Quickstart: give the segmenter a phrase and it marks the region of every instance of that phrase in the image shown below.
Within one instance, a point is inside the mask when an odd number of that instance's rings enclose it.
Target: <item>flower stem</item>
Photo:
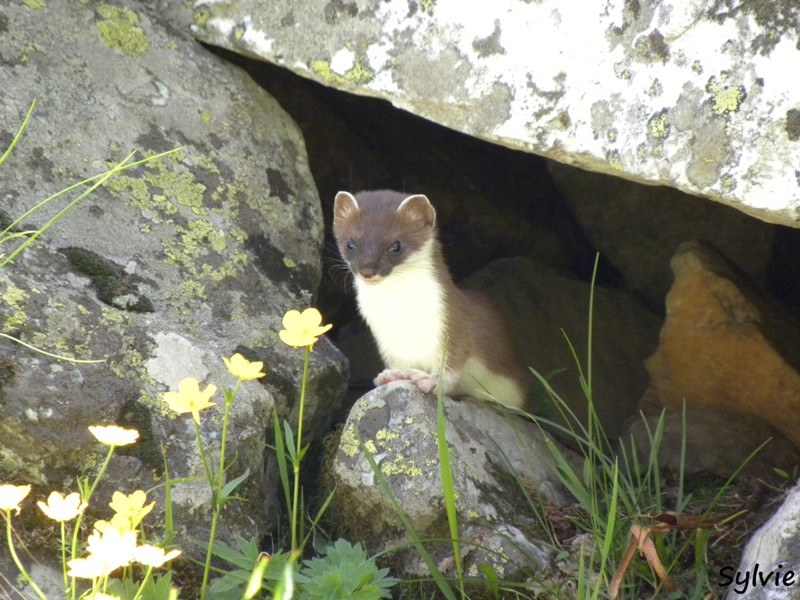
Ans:
[[[12,537],[11,518],[11,509],[6,509],[5,513],[7,537],[7,543],[13,560],[21,574],[41,600],[47,600],[46,596],[31,578],[21,563],[15,550]]]
[[[219,510],[215,507],[213,511],[211,525],[210,536],[204,568],[201,590],[201,600],[205,600],[208,581],[210,570],[210,564],[212,556],[213,546],[219,515]]]
[[[216,504],[215,490],[214,481],[214,475],[208,462],[202,441],[200,431],[200,425],[195,421],[193,421],[195,430],[197,447],[200,455],[206,477],[212,492],[212,501],[215,506]]]
[[[133,599],[134,600],[141,600],[143,592],[145,586],[148,582],[150,578],[153,571],[153,566],[148,566],[145,576],[142,581]]]
[[[60,522],[61,536],[61,546],[62,562],[63,580],[65,592],[65,598],[69,598],[69,593],[70,587],[67,573],[66,542],[66,526],[63,520]]]
[[[217,525],[225,500],[222,496],[222,492],[225,469],[226,443],[231,404],[238,390],[241,379],[239,379],[233,391],[227,391],[225,395],[225,406],[223,416],[223,423],[218,474],[216,481],[209,479],[212,491],[213,508],[210,535],[204,568],[203,579],[201,589],[201,600],[205,600],[208,580],[210,572],[210,564],[213,554],[215,536]],[[199,433],[198,434],[198,444],[200,444]]]
[[[308,368],[311,345],[307,345],[305,349],[304,362],[298,418],[297,433],[297,438],[295,450],[295,460],[293,460],[294,488],[291,525],[292,533],[292,548],[293,552],[298,551],[297,540],[297,522],[298,501],[300,493],[300,485],[299,481],[300,473],[300,464],[302,457],[302,439],[303,417]]]
[[[100,481],[108,467],[115,448],[115,446],[111,445],[104,462],[88,492],[82,497],[82,502],[88,505],[92,496]],[[73,560],[77,558],[78,537],[83,516],[83,511],[77,517],[74,528],[72,539],[70,556]],[[77,598],[75,578],[72,578],[70,589],[71,593],[66,597]],[[81,495],[83,496],[83,489],[81,489]],[[80,486],[83,488],[83,484]]]

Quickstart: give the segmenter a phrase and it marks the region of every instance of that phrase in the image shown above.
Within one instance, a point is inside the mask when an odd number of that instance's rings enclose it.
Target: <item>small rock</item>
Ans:
[[[739,567],[734,569],[733,565],[723,566],[720,572],[721,579],[720,584],[727,588],[725,597],[738,600],[782,600],[797,597],[800,583],[800,541],[798,537],[798,523],[800,523],[800,486],[797,485],[789,491],[783,503],[767,523],[757,530],[746,546]]]
[[[488,403],[467,398],[460,400],[443,398],[465,573],[488,562],[496,571],[511,579],[545,566],[549,555],[541,539],[544,535],[519,483],[548,502],[563,505],[565,500],[548,444],[552,443],[535,424],[503,412]],[[407,382],[394,382],[377,388],[360,399],[354,406],[345,425],[331,468],[337,488],[333,511],[340,513],[342,528],[365,542],[373,553],[407,544],[410,540],[390,498],[384,492],[379,481],[360,448],[359,438],[371,453],[389,489],[410,520],[417,536],[423,539],[449,537],[437,441],[437,402]],[[401,575],[420,576],[426,571],[413,550],[392,553]],[[441,544],[432,551],[435,562],[452,574],[452,545]],[[497,549],[499,556],[472,546]]]

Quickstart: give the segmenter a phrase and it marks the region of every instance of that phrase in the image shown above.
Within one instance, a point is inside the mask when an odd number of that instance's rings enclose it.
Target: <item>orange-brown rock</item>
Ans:
[[[800,448],[800,325],[792,315],[757,291],[712,247],[696,242],[688,242],[681,245],[670,263],[676,279],[666,299],[666,316],[657,350],[645,363],[652,380],[643,400],[643,409],[651,414],[662,406],[669,411],[680,410],[685,400],[688,409],[716,410],[727,413],[731,420],[759,419]],[[721,430],[709,434],[726,435]]]

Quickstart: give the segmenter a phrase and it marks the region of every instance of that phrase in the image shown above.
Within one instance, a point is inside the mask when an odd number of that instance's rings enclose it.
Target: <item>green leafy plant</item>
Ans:
[[[283,552],[267,555],[260,550],[255,540],[236,535],[234,540],[235,547],[220,541],[215,545],[214,556],[228,563],[233,567],[214,580],[209,589],[209,595],[216,600],[239,600],[244,594],[252,580],[254,573],[258,576],[258,586],[274,591],[279,584],[284,580],[287,567],[291,578],[293,571],[294,561],[289,552]],[[262,564],[263,568],[257,569]]]
[[[296,580],[301,585],[300,600],[328,600],[341,599],[364,600],[378,600],[384,598],[391,598],[390,589],[398,583],[397,579],[388,576],[388,569],[378,569],[374,559],[368,557],[360,542],[354,545],[344,539],[340,539],[327,549],[323,556],[304,561],[302,570],[296,576]]]

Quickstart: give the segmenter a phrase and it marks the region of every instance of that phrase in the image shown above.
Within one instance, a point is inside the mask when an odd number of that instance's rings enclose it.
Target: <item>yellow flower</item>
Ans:
[[[180,414],[191,412],[198,426],[200,421],[199,412],[204,409],[215,405],[208,400],[213,396],[217,389],[215,385],[211,384],[204,389],[206,390],[200,390],[199,383],[196,379],[190,377],[183,379],[180,383],[178,392],[166,392],[164,398],[171,410]]]
[[[17,486],[8,484],[0,485],[0,510],[8,511],[12,510],[20,511],[19,503],[30,493],[31,489],[30,485]]]
[[[75,559],[67,561],[67,565],[69,568],[67,575],[71,577],[90,579],[97,578],[108,574],[105,563],[100,558],[91,557]]]
[[[87,503],[81,503],[80,495],[76,492],[70,494],[65,497],[60,493],[53,491],[48,498],[47,503],[40,501],[36,503],[42,511],[51,519],[58,522],[62,522],[74,519],[87,507]]]
[[[93,579],[107,575],[112,571],[107,569],[105,561],[95,556],[89,556],[85,558],[77,558],[67,561],[67,565],[69,569],[66,574],[72,577],[78,577],[82,579]]]
[[[265,376],[265,373],[261,371],[263,367],[263,362],[250,362],[242,355],[238,353],[233,355],[230,359],[223,357],[223,360],[230,374],[242,380],[253,380]]]
[[[282,322],[284,329],[279,332],[279,336],[282,341],[288,345],[295,347],[299,347],[312,346],[318,339],[318,337],[330,329],[332,325],[322,325],[322,316],[316,308],[308,308],[301,313],[296,310],[291,310],[285,313]]]
[[[175,550],[165,553],[164,549],[155,546],[147,545],[143,545],[136,548],[135,561],[146,566],[157,568],[181,554],[181,550]]]
[[[86,558],[70,560],[66,563],[70,569],[68,575],[72,577],[87,578],[92,579],[105,576],[117,569],[127,565],[134,560],[136,549],[136,531],[121,532],[112,527],[107,527],[102,533],[96,530],[89,536],[87,546],[89,554]]]
[[[155,501],[145,506],[146,498],[146,494],[143,490],[138,490],[129,495],[115,490],[109,506],[116,512],[109,524],[120,531],[133,530],[140,524],[144,517],[152,511],[155,504]]]
[[[139,436],[139,432],[133,429],[127,429],[114,425],[107,426],[89,426],[89,430],[98,441],[109,446],[120,446],[129,445],[135,443]]]

